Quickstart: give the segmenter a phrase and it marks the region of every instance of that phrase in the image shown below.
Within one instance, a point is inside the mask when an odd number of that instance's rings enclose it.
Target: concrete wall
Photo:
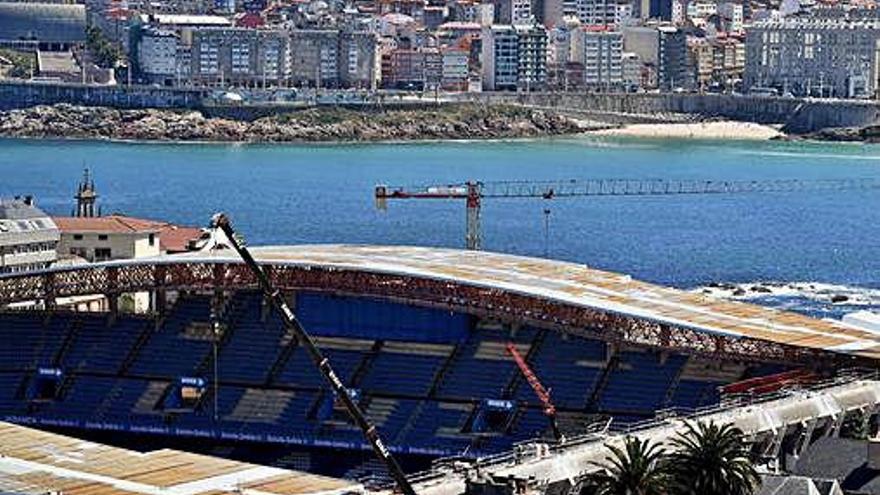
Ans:
[[[150,87],[146,86],[93,86],[76,84],[40,83],[31,84],[16,82],[0,81],[0,110],[7,110],[43,104],[68,103],[77,105],[98,106],[111,106],[121,108],[198,108],[201,104],[201,100],[207,93],[202,90],[188,90]]]
[[[874,101],[846,100],[821,100],[790,98],[729,95],[671,94],[577,94],[543,93],[522,94],[486,93],[471,95],[475,100],[490,103],[516,103],[598,114],[614,114],[631,117],[634,121],[663,120],[665,114],[684,114],[706,119],[727,119],[768,124],[782,124],[784,131],[794,133],[806,133],[832,127],[861,127],[880,123],[880,104]]]

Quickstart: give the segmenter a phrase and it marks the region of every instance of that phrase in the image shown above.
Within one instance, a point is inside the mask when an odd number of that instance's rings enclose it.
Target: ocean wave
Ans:
[[[745,301],[769,307],[796,312],[816,317],[842,318],[847,313],[864,310],[880,311],[880,289],[815,282],[753,282],[732,284],[716,283],[694,289],[691,291],[716,298]]]
[[[772,156],[777,157],[829,159],[842,160],[857,160],[876,161],[880,160],[880,155],[874,155],[838,153],[826,153],[786,151],[758,150],[737,149],[730,152],[743,155]]]

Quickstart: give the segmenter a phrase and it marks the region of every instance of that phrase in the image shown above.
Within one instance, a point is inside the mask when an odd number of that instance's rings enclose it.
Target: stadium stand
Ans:
[[[360,432],[349,421],[307,355],[286,332],[277,316],[265,311],[260,294],[240,290],[222,305],[219,337],[212,334],[210,294],[182,293],[162,318],[82,313],[0,312],[0,337],[11,344],[0,348],[0,419],[21,419],[58,428],[96,429],[157,437],[210,438],[230,451],[251,453],[261,444],[272,450],[275,462],[334,473],[365,474],[375,470],[358,455],[349,462],[296,449],[367,449]],[[652,417],[656,410],[672,406],[695,407],[717,400],[717,386],[743,378],[750,370],[746,365],[728,364],[723,368],[686,355],[631,348],[619,349],[602,341],[546,329],[506,326],[465,315],[383,301],[303,293],[293,297],[299,314],[343,381],[395,451],[415,458],[443,455],[485,455],[508,449],[514,442],[547,434],[547,417],[505,347],[511,341],[551,392],[564,431],[575,432],[609,413],[634,420]],[[38,402],[28,395],[39,378],[42,366],[59,375],[55,396]],[[214,397],[213,346],[218,345],[218,395]],[[197,389],[193,406],[182,401],[184,385]]]

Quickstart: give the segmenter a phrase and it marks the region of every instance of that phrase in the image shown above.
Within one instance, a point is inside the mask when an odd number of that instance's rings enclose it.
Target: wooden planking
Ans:
[[[187,491],[187,495],[231,495],[235,488],[227,486],[222,476],[261,467],[256,465],[167,449],[146,453],[141,453],[94,443],[7,423],[0,422],[0,472],[5,461],[11,467],[0,479],[0,491],[5,490],[34,495],[57,491],[70,495],[145,495],[142,491],[165,490],[171,495],[178,486],[198,481],[201,492]],[[250,484],[281,487],[284,491],[260,490],[267,495],[296,495],[345,488],[358,491],[359,486],[347,481],[293,471],[272,469],[254,480]],[[30,463],[19,474],[15,474],[16,460]],[[121,482],[129,483],[127,491],[116,486]],[[90,479],[97,476],[104,478]]]

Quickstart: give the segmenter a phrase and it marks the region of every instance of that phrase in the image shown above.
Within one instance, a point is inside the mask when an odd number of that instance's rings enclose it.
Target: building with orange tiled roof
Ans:
[[[115,214],[101,217],[52,217],[61,232],[61,240],[58,248],[60,256],[77,256],[91,262],[119,259],[128,259],[184,252],[193,249],[197,240],[203,235],[200,228],[180,226],[167,222],[144,219]]]

